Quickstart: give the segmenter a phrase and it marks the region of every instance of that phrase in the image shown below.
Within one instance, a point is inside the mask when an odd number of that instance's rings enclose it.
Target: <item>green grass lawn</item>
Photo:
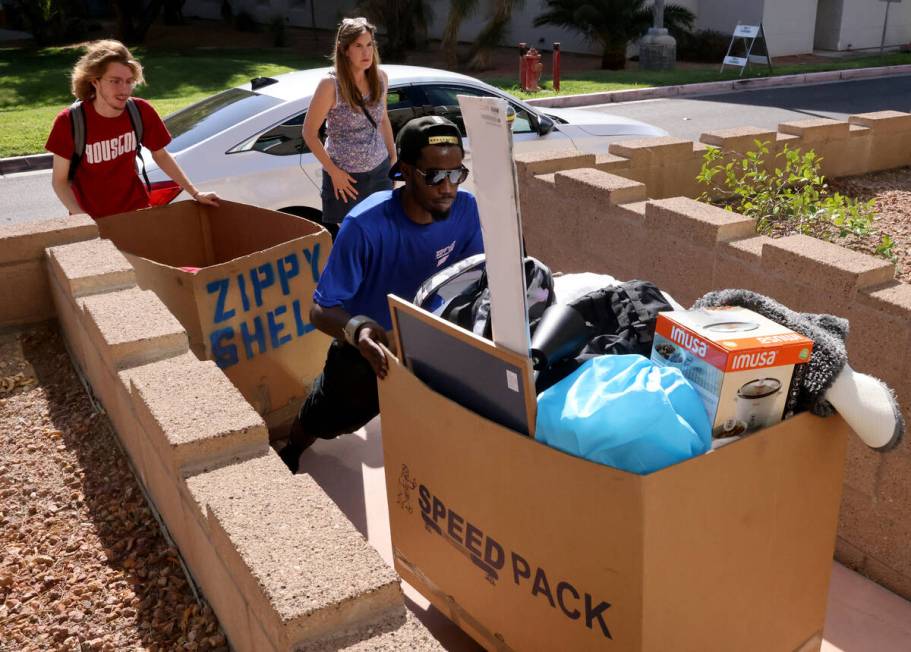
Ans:
[[[324,61],[303,58],[288,50],[258,49],[237,50],[200,48],[185,52],[163,52],[139,47],[132,50],[143,63],[148,84],[137,89],[136,94],[151,101],[163,116],[215,92],[237,85],[253,77],[324,65]],[[0,49],[0,158],[41,152],[55,114],[74,100],[69,92],[69,73],[81,51],[71,48],[19,49]],[[656,72],[632,70],[618,71],[564,71],[560,95],[654,86],[703,82],[738,78],[738,72],[732,69],[721,75],[716,67]],[[911,53],[834,60],[824,63],[775,67],[774,74],[784,74],[911,63]],[[524,98],[555,95],[547,78],[545,91],[534,94],[518,92],[515,79],[487,79],[495,85]],[[758,68],[744,76],[764,76],[765,70]]]
[[[544,90],[536,93],[526,93],[519,90],[516,79],[487,79],[488,82],[524,99],[648,87],[730,80],[740,78],[739,70],[728,67],[720,74],[720,63],[710,68],[680,69],[669,71],[646,71],[632,70],[612,71],[602,70],[561,74],[561,92],[554,92],[549,75],[544,78]],[[895,53],[881,56],[872,56],[844,59],[835,59],[821,63],[775,66],[773,60],[773,72],[775,76],[802,73],[907,64],[911,63],[911,53]],[[756,65],[744,73],[743,77],[767,77],[767,67]]]
[[[71,103],[69,73],[81,52],[71,48],[49,48],[38,50],[0,49],[0,158],[41,152],[55,115]],[[190,53],[147,51],[142,48],[133,48],[133,53],[143,64],[147,84],[136,89],[136,95],[150,100],[163,116],[213,93],[244,82],[255,76],[273,75],[297,69],[326,65],[314,59],[305,59],[290,52],[274,50],[196,50]]]

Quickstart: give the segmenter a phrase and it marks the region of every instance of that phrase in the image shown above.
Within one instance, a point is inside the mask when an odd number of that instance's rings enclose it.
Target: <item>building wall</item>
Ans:
[[[809,53],[813,51],[817,9],[817,0],[765,0],[762,21],[769,45],[769,50],[773,57],[780,56]]]
[[[814,47],[837,50],[879,48],[886,5],[882,0],[732,0],[675,0],[696,14],[696,29],[713,29],[730,35],[737,23],[753,25],[763,21],[772,57],[812,52]],[[288,16],[290,24],[307,28],[312,25],[311,2],[315,2],[315,23],[317,28],[333,30],[342,17],[354,11],[356,0],[338,0],[330,3],[317,0],[232,0],[235,12],[246,10],[263,23],[279,13]],[[506,43],[525,42],[534,47],[549,50],[553,41],[560,41],[563,51],[599,54],[601,50],[575,32],[552,26],[533,27],[534,18],[544,11],[545,0],[528,0],[514,11]],[[886,46],[894,46],[911,42],[911,0],[891,4]],[[184,15],[213,19],[221,19],[221,0],[186,0]],[[472,42],[487,20],[487,2],[481,2],[478,12],[462,24],[459,40]],[[428,0],[434,15],[429,31],[430,38],[439,39],[444,29],[449,9],[449,0]]]
[[[880,46],[887,3],[880,0],[844,0],[840,28],[840,36],[837,49],[841,50],[875,48]],[[904,0],[900,3],[892,3],[889,9],[888,26],[885,42],[885,46],[895,46],[911,42],[911,1]]]
[[[844,0],[818,0],[815,29],[814,49],[837,50],[841,29],[841,23]]]
[[[762,3],[749,0],[698,0],[698,7],[694,10],[697,14],[697,28],[702,29],[712,29],[730,35],[738,23],[753,25],[758,24],[762,19]]]
[[[534,18],[544,12],[545,0],[526,0],[524,5],[514,10],[506,43],[525,42],[536,48],[550,50],[553,42],[560,42],[562,51],[600,54],[599,46],[589,42],[576,32],[555,26],[533,27]],[[233,0],[232,5],[235,12],[246,10],[259,20],[266,22],[274,15],[283,13],[288,16],[290,25],[309,28],[312,24],[310,0]],[[331,3],[315,0],[315,27],[322,29],[334,29],[342,17],[351,14],[357,4],[356,0],[337,0]],[[185,15],[211,19],[220,19],[221,0],[187,0],[183,10]],[[459,35],[461,41],[472,42],[488,19],[487,2],[480,2],[479,10],[462,24]],[[445,27],[449,9],[449,0],[428,0],[434,15],[429,30],[430,39],[439,39]],[[677,0],[677,4],[684,6],[696,13],[700,0]]]

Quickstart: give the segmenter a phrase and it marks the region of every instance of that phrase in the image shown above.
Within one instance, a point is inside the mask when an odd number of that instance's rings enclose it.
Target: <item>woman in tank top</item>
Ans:
[[[387,75],[379,69],[379,57],[374,38],[376,28],[364,18],[346,18],[340,24],[332,57],[334,70],[318,84],[303,125],[303,134],[306,144],[323,166],[322,197],[323,222],[334,236],[345,215],[359,202],[375,192],[393,188],[387,173],[396,160],[394,137],[386,109]],[[319,129],[325,120],[327,137],[324,147],[319,138]]]

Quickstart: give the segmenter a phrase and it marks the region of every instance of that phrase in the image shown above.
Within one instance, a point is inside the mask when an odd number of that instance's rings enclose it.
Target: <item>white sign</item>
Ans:
[[[772,70],[771,59],[768,54],[768,47],[764,30],[761,22],[758,26],[738,24],[735,28],[721,67],[723,73],[725,66],[733,66],[741,69],[740,75],[742,75],[750,63],[763,63],[767,65],[771,74]],[[758,51],[762,54],[754,54],[754,48],[758,43],[762,47]],[[732,55],[736,51],[740,56]]]
[[[759,26],[738,25],[735,30],[733,34],[734,37],[752,38],[757,38],[759,31]]]
[[[521,223],[517,199],[518,195],[510,125],[507,119],[507,102],[499,98],[458,95],[458,99],[472,152],[472,174],[480,215],[491,301],[492,334],[495,343],[523,356],[529,355],[530,341],[527,311]]]

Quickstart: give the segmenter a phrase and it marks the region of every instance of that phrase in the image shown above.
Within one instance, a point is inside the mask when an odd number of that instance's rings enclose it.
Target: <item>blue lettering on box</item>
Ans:
[[[213,331],[210,335],[210,346],[214,360],[219,368],[223,369],[232,366],[238,362],[238,357],[237,346],[231,342],[234,337],[234,329],[230,326]]]
[[[261,307],[263,304],[262,291],[274,284],[275,278],[272,263],[268,262],[250,271],[251,281],[253,289],[254,299],[256,307]]]
[[[250,308],[250,304],[246,289],[246,277],[242,274],[237,274],[238,287],[244,312],[249,312]],[[251,272],[252,275],[252,269]]]
[[[242,322],[240,326],[241,335],[244,345],[247,359],[253,358],[255,354],[252,349],[253,342],[257,343],[260,355],[266,351],[266,343],[265,332],[261,316],[256,316],[252,319],[254,330],[252,334],[249,331],[248,322]]]
[[[319,278],[319,271],[318,267],[320,252],[320,243],[316,243],[313,247],[312,252],[308,249],[304,249],[303,252],[305,258],[310,265],[312,278],[314,282],[318,282]]]
[[[299,337],[315,330],[315,327],[311,324],[303,320],[300,300],[294,300],[292,303],[292,310],[294,315],[297,335]]]
[[[209,282],[206,287],[208,293],[211,294],[218,292],[213,320],[216,324],[227,320],[231,318],[236,314],[234,309],[226,311],[225,306],[226,299],[229,286],[229,278],[224,278]]]
[[[267,313],[267,319],[272,349],[277,349],[293,339],[290,334],[279,335],[285,327],[284,322],[276,322],[276,317],[287,312],[285,304],[277,307],[273,310]]]
[[[224,369],[239,363],[239,344],[234,337],[239,333],[247,360],[272,349],[278,349],[297,337],[301,337],[315,330],[314,326],[308,322],[300,299],[294,299],[290,305],[283,303],[265,312],[242,321],[238,320],[232,325],[214,329],[208,335],[212,356],[220,368]],[[292,294],[291,280],[301,275],[301,262],[298,253],[292,252],[272,262],[265,263],[252,267],[245,272],[207,282],[206,289],[209,295],[216,295],[212,319],[214,324],[220,324],[233,319],[237,319],[238,313],[249,313],[253,307],[268,307],[267,288],[278,285],[284,297]],[[313,280],[318,282],[320,247],[318,242],[310,249],[303,250],[304,257],[309,265]],[[237,307],[229,307],[235,290],[240,303]],[[236,288],[231,287],[232,282],[236,282]],[[293,315],[293,327],[290,319]]]
[[[277,261],[278,276],[283,295],[288,296],[290,292],[289,280],[297,276],[300,270],[300,266],[298,258],[294,252]]]

